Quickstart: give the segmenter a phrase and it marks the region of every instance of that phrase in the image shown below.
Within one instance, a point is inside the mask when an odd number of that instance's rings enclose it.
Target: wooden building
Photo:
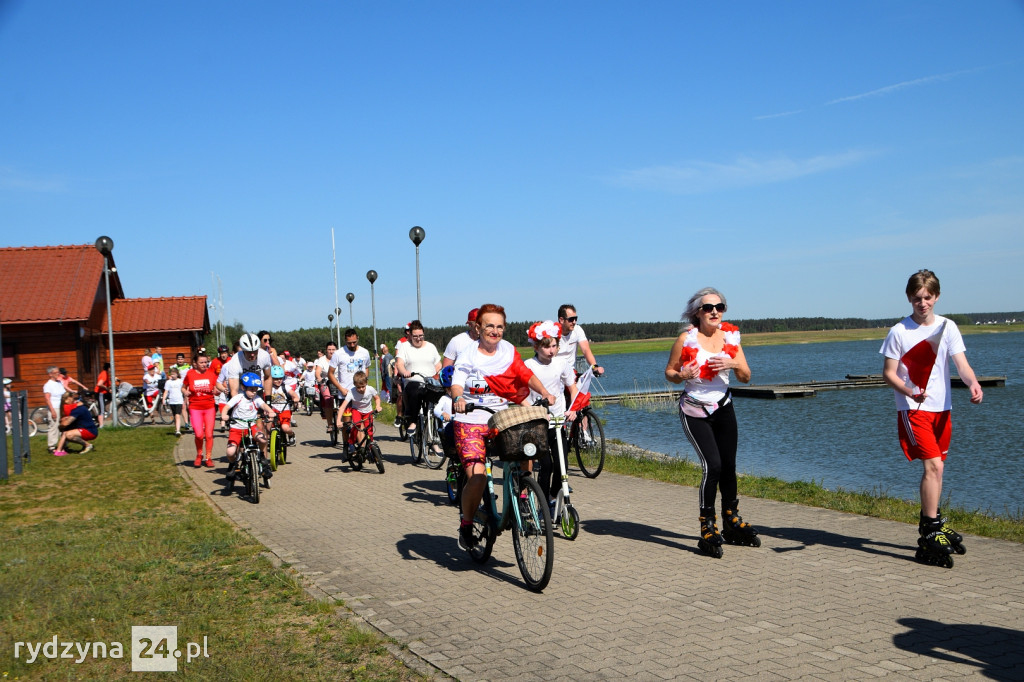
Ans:
[[[107,314],[103,256],[91,245],[0,248],[0,338],[2,342],[3,375],[12,379],[12,390],[27,390],[31,407],[43,404],[42,386],[47,380],[46,368],[50,366],[65,367],[69,374],[91,388],[108,357]],[[205,296],[133,299],[126,299],[116,269],[110,276],[116,369],[119,378],[136,385],[141,383],[141,358],[145,349],[161,346],[167,367],[173,363],[177,351],[191,357],[210,328]]]

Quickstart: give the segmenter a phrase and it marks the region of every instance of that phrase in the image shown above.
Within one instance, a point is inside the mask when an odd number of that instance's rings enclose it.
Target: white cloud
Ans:
[[[743,156],[731,163],[718,163],[698,161],[690,161],[675,165],[654,166],[624,171],[614,178],[615,183],[629,187],[658,190],[679,194],[696,194],[736,188],[782,182],[856,164],[874,155],[874,152],[855,150],[839,154],[817,156],[804,159],[794,159],[783,157],[759,160]]]
[[[752,120],[764,120],[787,117],[803,113],[804,109],[798,109],[800,110],[795,110],[773,114],[755,116]]]
[[[858,94],[842,97],[826,102],[826,106],[868,98],[886,95],[908,88],[915,87],[932,83],[950,80],[960,75],[970,73],[979,69],[966,69],[947,73],[934,75],[901,82],[866,92]]]
[[[10,167],[0,167],[0,190],[7,190],[43,193],[56,193],[66,191],[66,186],[63,180],[55,178],[34,177],[17,171]]]

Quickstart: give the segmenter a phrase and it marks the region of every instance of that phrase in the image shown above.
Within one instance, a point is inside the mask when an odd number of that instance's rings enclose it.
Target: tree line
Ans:
[[[746,333],[835,330],[892,327],[900,318],[837,318],[815,317],[769,318],[729,320]],[[595,342],[634,340],[673,337],[682,331],[683,326],[679,321],[660,322],[586,323],[585,330],[588,338]],[[293,330],[271,330],[274,346],[280,353],[287,349],[294,354],[299,353],[307,359],[315,359],[317,349],[324,349],[328,340],[337,338],[337,330],[325,327]],[[1024,312],[999,312],[944,315],[960,326],[1024,319]],[[426,339],[434,344],[442,354],[450,338],[466,330],[463,325],[426,328]],[[505,339],[517,345],[524,345],[528,342],[527,331],[533,321],[507,323]],[[377,345],[386,344],[390,351],[394,351],[395,342],[404,335],[404,328],[377,328]],[[236,321],[225,328],[227,344],[233,348],[239,337],[247,330],[241,322]],[[372,348],[374,339],[373,330],[368,327],[356,327],[362,347]],[[205,339],[205,346],[212,354],[217,345],[215,334],[211,332]]]

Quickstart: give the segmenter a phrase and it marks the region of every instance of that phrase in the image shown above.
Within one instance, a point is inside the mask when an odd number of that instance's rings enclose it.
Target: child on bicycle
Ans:
[[[291,405],[298,405],[299,397],[294,389],[285,385],[285,369],[279,365],[272,365],[271,370],[272,385],[267,394],[267,401],[280,420],[282,430],[286,435],[289,445],[294,445],[294,434],[291,419]]]
[[[560,326],[551,320],[534,323],[528,330],[528,337],[534,348],[535,356],[525,361],[526,365],[541,382],[550,394],[556,396],[556,402],[548,407],[550,414],[555,417],[565,416],[569,422],[575,418],[575,412],[566,412],[566,399],[563,393],[568,392],[570,401],[574,400],[578,391],[573,363],[555,361],[559,346]],[[551,457],[556,457],[558,452],[554,429],[548,429],[550,457],[543,457],[539,460],[541,467],[538,482],[550,502],[558,490],[552,491],[552,485],[556,469]],[[532,403],[543,396],[532,389],[528,401]],[[563,442],[563,452],[567,449],[563,431],[559,429]]]
[[[451,395],[452,377],[454,373],[454,364],[442,368],[440,375],[440,381],[447,394],[440,398],[434,407],[433,414],[445,424],[440,431],[442,446],[446,454],[453,459],[457,459],[457,450],[455,446],[454,427],[452,417],[454,413]]]
[[[252,429],[261,451],[261,461],[268,480],[272,473],[265,455],[267,438],[262,428],[253,426],[262,411],[271,421],[277,414],[257,393],[262,387],[262,381],[258,373],[246,372],[240,378],[242,390],[221,407],[220,415],[222,424],[226,423],[229,411],[232,418],[226,452],[228,460],[228,471],[227,476],[229,484],[233,484],[235,471],[237,449],[244,435]]]
[[[147,410],[152,408],[154,401],[161,391],[160,383],[164,380],[157,371],[157,365],[152,363],[147,367],[147,371],[143,378],[143,385]]]
[[[349,433],[349,445],[361,447],[365,440],[367,434],[372,440],[373,434],[373,427],[370,415],[382,411],[380,396],[374,387],[368,385],[368,379],[365,371],[359,370],[353,376],[353,387],[348,393],[342,403],[339,412],[344,414],[348,409],[351,413],[352,427]]]

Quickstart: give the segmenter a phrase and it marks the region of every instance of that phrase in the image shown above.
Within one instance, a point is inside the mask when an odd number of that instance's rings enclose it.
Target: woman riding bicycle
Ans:
[[[480,504],[486,484],[485,470],[487,422],[491,414],[484,410],[466,412],[468,403],[496,410],[506,409],[509,402],[522,403],[528,400],[531,388],[554,405],[556,400],[525,364],[513,345],[503,339],[506,323],[505,309],[497,304],[486,304],[480,307],[476,322],[480,334],[478,340],[464,349],[458,356],[452,381],[452,398],[455,415],[454,431],[457,448],[464,467],[467,481],[462,494],[462,518],[459,531],[459,545],[468,550],[476,544],[477,539],[473,533],[473,517]]]
[[[418,416],[421,406],[421,388],[424,381],[423,377],[433,377],[441,370],[441,358],[434,344],[426,341],[423,325],[418,319],[409,324],[408,344],[403,344],[397,355],[396,368],[399,375],[406,379],[403,401],[403,413],[408,425],[407,433],[411,436],[416,432]]]

